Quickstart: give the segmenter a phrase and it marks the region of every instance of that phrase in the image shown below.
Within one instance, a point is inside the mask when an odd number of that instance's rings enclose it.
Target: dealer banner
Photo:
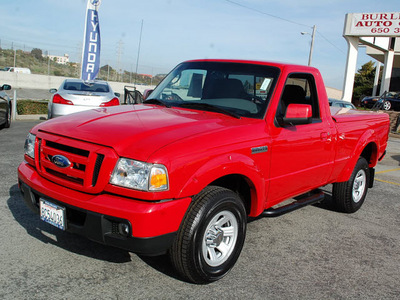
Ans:
[[[88,0],[87,5],[84,37],[83,46],[82,61],[81,78],[85,81],[93,81],[96,77],[99,71],[100,65],[100,50],[101,46],[100,37],[100,29],[99,22],[98,9],[100,5],[100,0]]]

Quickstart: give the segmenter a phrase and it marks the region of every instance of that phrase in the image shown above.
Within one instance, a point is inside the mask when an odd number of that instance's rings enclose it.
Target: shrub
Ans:
[[[17,111],[18,115],[35,114],[47,114],[48,108],[48,101],[46,100],[35,101],[33,100],[18,100],[17,103]]]

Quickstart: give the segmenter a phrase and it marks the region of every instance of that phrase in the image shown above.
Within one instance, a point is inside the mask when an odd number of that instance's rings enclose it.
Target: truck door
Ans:
[[[321,186],[325,184],[329,177],[333,166],[334,152],[334,144],[332,140],[332,133],[330,129],[330,123],[321,116],[318,96],[314,78],[311,74],[295,73],[289,76],[286,82],[276,114],[275,123],[272,127],[271,134],[272,141],[271,148],[271,156],[270,187],[267,200],[267,204],[273,205],[282,200]],[[309,124],[280,126],[278,119],[285,115],[287,106],[292,103],[301,104],[308,104],[312,106],[312,120]]]

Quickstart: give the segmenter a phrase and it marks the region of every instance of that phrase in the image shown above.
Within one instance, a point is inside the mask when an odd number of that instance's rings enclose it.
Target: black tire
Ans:
[[[194,283],[207,283],[215,281],[221,278],[229,272],[236,262],[241,252],[245,238],[247,222],[247,217],[245,207],[239,196],[230,190],[221,187],[209,186],[193,198],[193,201],[182,223],[177,236],[170,250],[170,256],[172,263],[178,272],[187,280]]]
[[[353,171],[349,180],[345,182],[333,183],[333,202],[336,209],[342,212],[348,213],[352,213],[357,211],[361,207],[364,202],[367,192],[369,186],[370,178],[370,174],[369,167],[368,163],[364,157],[360,157]]]
[[[6,121],[4,125],[5,128],[9,128],[11,125],[11,117],[12,115],[11,108],[10,106],[8,112],[6,116]]]

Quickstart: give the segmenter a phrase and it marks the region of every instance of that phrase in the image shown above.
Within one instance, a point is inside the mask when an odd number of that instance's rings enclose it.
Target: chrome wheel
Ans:
[[[391,108],[391,102],[389,101],[385,101],[383,104],[383,109],[386,110],[390,110]]]
[[[366,186],[366,174],[364,170],[362,169],[360,169],[356,175],[354,179],[352,194],[353,200],[356,203],[358,203],[361,199],[363,197]]]
[[[238,234],[238,223],[236,217],[230,211],[222,211],[214,216],[207,226],[203,239],[202,250],[203,258],[208,265],[214,267],[221,265],[228,259],[234,250]]]

